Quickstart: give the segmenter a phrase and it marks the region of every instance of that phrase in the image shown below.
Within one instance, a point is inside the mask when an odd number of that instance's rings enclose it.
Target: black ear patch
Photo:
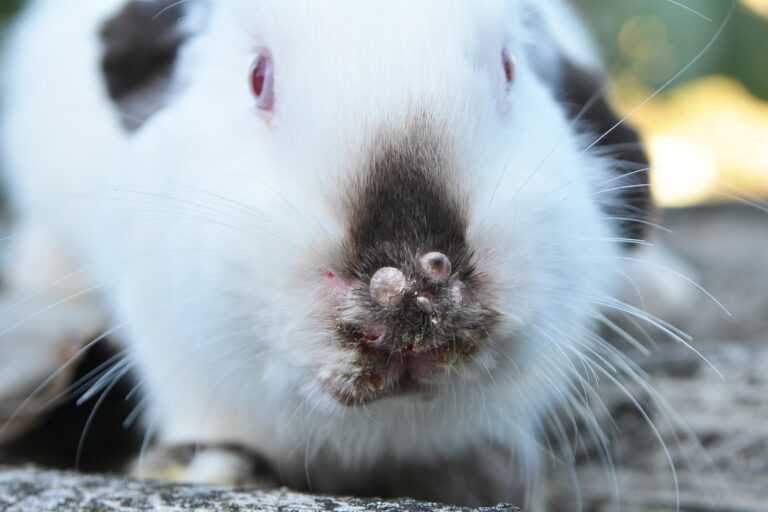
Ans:
[[[119,108],[124,125],[131,131],[136,130],[165,104],[171,85],[174,65],[180,48],[189,35],[182,28],[180,22],[185,12],[188,2],[176,0],[157,0],[145,1],[133,0],[125,5],[118,13],[104,24],[100,33],[103,49],[101,68],[109,96]]]
[[[594,140],[603,137],[593,146],[615,160],[614,168],[616,179],[606,184],[605,188],[617,188],[617,193],[613,196],[619,200],[606,203],[604,208],[612,218],[616,218],[619,224],[621,236],[635,240],[643,240],[646,234],[647,220],[653,213],[653,205],[649,184],[649,162],[638,133],[626,123],[619,124],[620,119],[607,103],[603,93],[603,78],[578,68],[570,63],[563,60],[561,70],[560,95],[570,117],[594,134]]]

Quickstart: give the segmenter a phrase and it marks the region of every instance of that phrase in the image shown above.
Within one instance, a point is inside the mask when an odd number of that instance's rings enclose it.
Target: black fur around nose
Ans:
[[[421,275],[430,279],[447,277],[452,272],[461,274],[469,272],[470,251],[466,240],[467,220],[466,200],[457,191],[453,177],[456,174],[449,144],[439,130],[426,121],[418,121],[402,133],[384,132],[372,146],[368,158],[359,163],[362,169],[356,172],[347,200],[348,235],[342,254],[342,265],[352,277],[368,281],[380,268],[391,267],[400,269],[407,275]],[[420,256],[431,253],[432,260],[421,262]]]

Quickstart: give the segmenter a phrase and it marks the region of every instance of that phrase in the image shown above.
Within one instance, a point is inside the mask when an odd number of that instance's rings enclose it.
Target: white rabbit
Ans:
[[[82,332],[105,325],[126,344],[127,358],[120,371],[134,369],[144,397],[143,425],[155,438],[156,450],[136,464],[139,474],[155,474],[169,461],[156,456],[165,447],[193,444],[201,447],[174,478],[191,481],[237,482],[248,468],[224,448],[235,444],[264,458],[287,485],[327,492],[419,497],[461,504],[524,503],[537,480],[544,428],[561,405],[579,402],[580,369],[604,350],[592,331],[621,274],[619,254],[642,236],[642,220],[649,207],[642,154],[633,131],[617,121],[602,99],[600,65],[576,16],[563,2],[523,0],[223,0],[215,1],[36,0],[13,33],[4,72],[3,158],[19,231],[5,272],[12,295],[35,294],[63,307],[76,303],[94,314],[82,315]]]

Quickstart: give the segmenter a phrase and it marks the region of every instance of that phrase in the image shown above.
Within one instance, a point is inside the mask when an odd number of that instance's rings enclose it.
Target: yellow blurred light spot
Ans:
[[[663,20],[657,16],[635,16],[627,21],[623,26],[619,34],[619,47],[623,55],[631,60],[635,60],[646,61],[655,59],[663,48],[668,36],[667,28]]]
[[[678,69],[676,49],[669,39],[669,29],[664,20],[658,16],[651,15],[633,16],[622,26],[618,38],[619,49],[634,73],[652,80],[663,81]]]
[[[706,200],[727,200],[735,196],[744,197],[752,195],[768,198],[768,104],[755,97],[733,78],[719,76],[710,76],[687,84],[655,99],[643,107],[631,117],[631,122],[637,126],[647,144],[654,169],[651,174],[654,195],[663,206],[689,205]],[[629,113],[652,93],[624,77],[618,77],[618,110]]]
[[[749,8],[761,16],[768,17],[768,0],[741,0],[742,4],[746,5]]]
[[[650,139],[649,146],[653,167],[651,174],[651,178],[654,185],[654,197],[658,203],[673,207],[689,206],[701,203],[709,198],[718,178],[717,158],[709,150],[693,142],[680,137],[670,136],[657,136]]]

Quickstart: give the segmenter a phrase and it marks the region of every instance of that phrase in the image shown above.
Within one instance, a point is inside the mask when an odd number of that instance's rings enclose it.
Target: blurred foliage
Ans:
[[[1,20],[11,15],[16,13],[20,8],[23,2],[22,0],[0,0],[0,20]]]
[[[654,196],[663,205],[680,206],[739,198],[768,197],[768,146],[768,70],[768,0],[574,0],[595,34],[616,87],[612,92],[613,103],[641,132],[652,162],[651,174]],[[685,68],[683,73],[658,98],[651,95]]]
[[[651,89],[656,89],[695,58],[713,40],[735,2],[735,9],[722,34],[711,47],[679,80],[678,84],[712,74],[723,74],[735,77],[753,94],[768,100],[768,4],[768,0],[631,0],[574,0],[585,14],[585,18],[592,26],[613,75],[630,75],[637,81]]]

